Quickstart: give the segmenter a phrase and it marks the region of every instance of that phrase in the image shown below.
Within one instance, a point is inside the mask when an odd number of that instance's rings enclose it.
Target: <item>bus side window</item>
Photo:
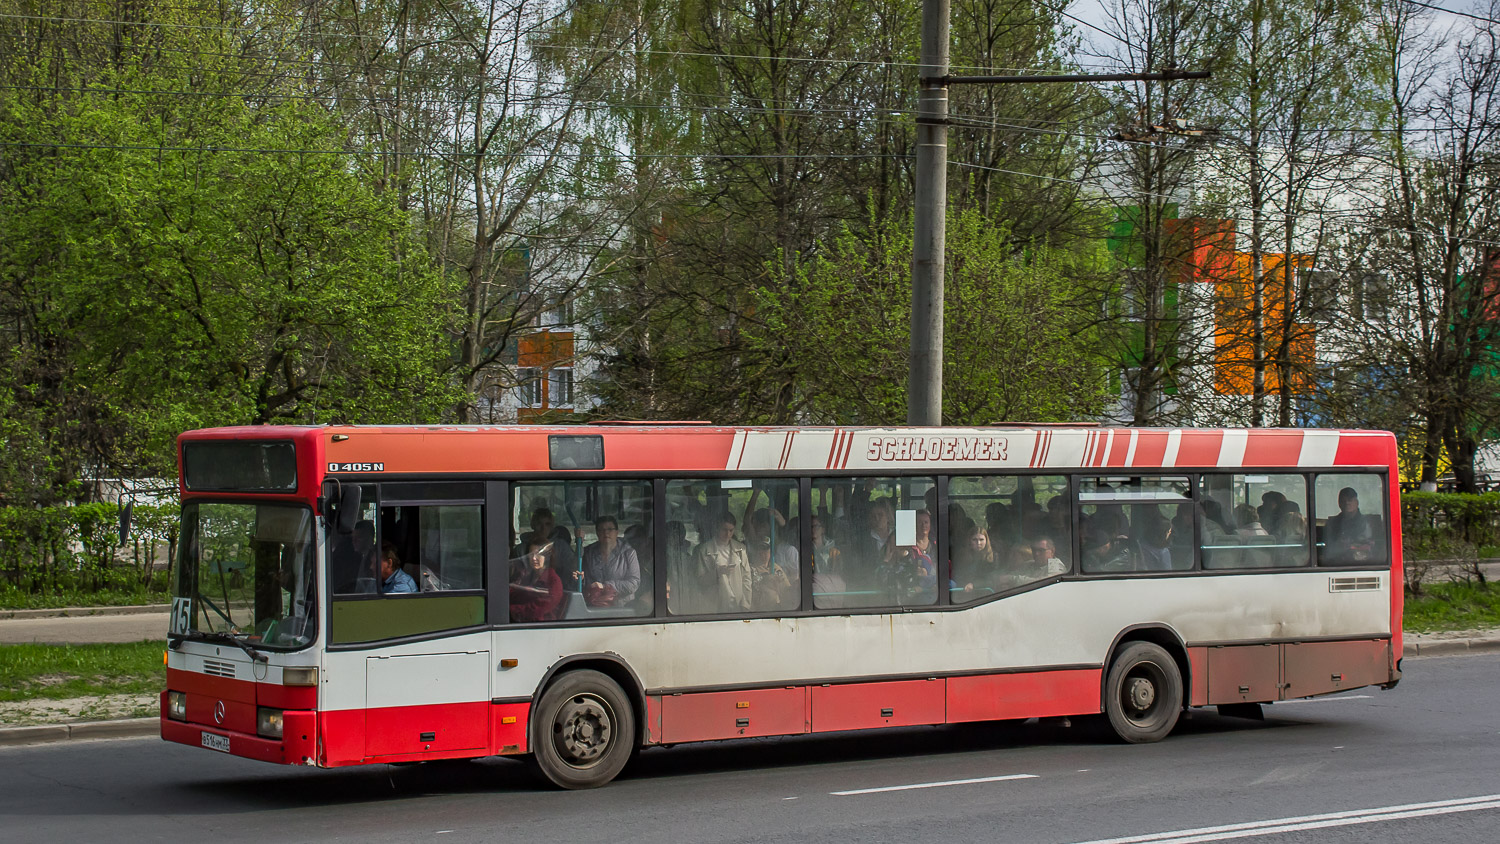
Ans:
[[[666,485],[668,538],[666,567],[668,610],[672,615],[770,613],[795,610],[800,607],[802,558],[799,540],[799,511],[798,482],[788,479],[730,479],[671,480]]]
[[[1072,571],[1072,528],[1071,503],[1066,476],[978,476],[951,478],[949,485],[949,553],[952,560],[950,590],[953,603],[967,603]]]
[[[1192,510],[1191,482],[1184,476],[1097,476],[1080,478],[1082,570],[1086,573],[1112,573],[1138,571],[1179,571],[1193,568],[1192,545],[1173,538],[1178,526]],[[1191,519],[1186,519],[1187,529],[1191,532]]]
[[[556,606],[531,607],[512,614],[511,621],[583,621],[652,615],[653,603],[653,546],[654,506],[650,481],[580,479],[560,481],[523,481],[512,484],[511,528],[518,540],[511,559],[511,593],[514,600],[530,596],[529,590],[546,589],[523,564],[529,545],[538,540],[546,548],[547,564],[554,569],[564,591]]]
[[[1375,474],[1342,473],[1338,474],[1318,474],[1315,482],[1314,511],[1317,518],[1316,537],[1318,564],[1325,566],[1359,566],[1384,567],[1388,562],[1388,527],[1383,479]]]
[[[1297,567],[1308,565],[1306,506],[1307,494],[1305,478],[1299,474],[1246,474],[1204,476],[1198,515],[1204,569],[1217,569]]]
[[[815,506],[813,599],[816,609],[930,605],[936,602],[936,515],[932,510],[936,487],[934,478],[918,477],[884,478],[815,479],[811,495]]]

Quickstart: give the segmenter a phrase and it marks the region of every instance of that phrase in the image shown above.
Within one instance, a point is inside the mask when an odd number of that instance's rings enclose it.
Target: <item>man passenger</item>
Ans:
[[[382,587],[381,592],[387,594],[414,593],[418,591],[415,580],[402,569],[397,550],[394,544],[390,542],[383,542],[381,548],[380,568],[382,581]]]

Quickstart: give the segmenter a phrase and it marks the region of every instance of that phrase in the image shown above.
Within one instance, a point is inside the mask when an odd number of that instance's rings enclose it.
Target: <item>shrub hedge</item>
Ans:
[[[178,507],[139,505],[133,507],[131,536],[122,544],[119,537],[119,506],[112,504],[88,504],[75,506],[42,508],[0,507],[0,606],[55,606],[61,598],[106,593],[119,597],[156,595],[166,590],[168,563],[176,554],[179,524]],[[101,594],[102,600],[90,600],[86,603],[119,603]]]

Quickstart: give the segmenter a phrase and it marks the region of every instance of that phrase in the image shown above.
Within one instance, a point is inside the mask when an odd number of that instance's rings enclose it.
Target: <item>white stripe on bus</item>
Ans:
[[[1249,429],[1226,429],[1223,433],[1220,451],[1217,463],[1218,467],[1238,467],[1242,466],[1250,432]]]
[[[1167,446],[1161,463],[1162,467],[1175,467],[1177,460],[1181,443],[1182,435],[1182,431],[1173,429],[1168,435]]]

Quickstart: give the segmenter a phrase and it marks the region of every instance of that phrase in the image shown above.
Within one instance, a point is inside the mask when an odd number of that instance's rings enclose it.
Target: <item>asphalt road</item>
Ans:
[[[0,838],[5,841],[394,842],[598,841],[809,842],[1089,842],[1126,837],[1140,844],[1232,840],[1291,842],[1500,842],[1500,655],[1407,659],[1404,683],[1394,691],[1362,690],[1335,698],[1269,706],[1265,722],[1228,719],[1202,710],[1159,745],[1129,746],[1108,743],[1084,726],[1014,725],[926,728],[647,750],[620,780],[598,791],[561,792],[542,789],[513,759],[324,771],[275,767],[147,738],[0,749]]]

